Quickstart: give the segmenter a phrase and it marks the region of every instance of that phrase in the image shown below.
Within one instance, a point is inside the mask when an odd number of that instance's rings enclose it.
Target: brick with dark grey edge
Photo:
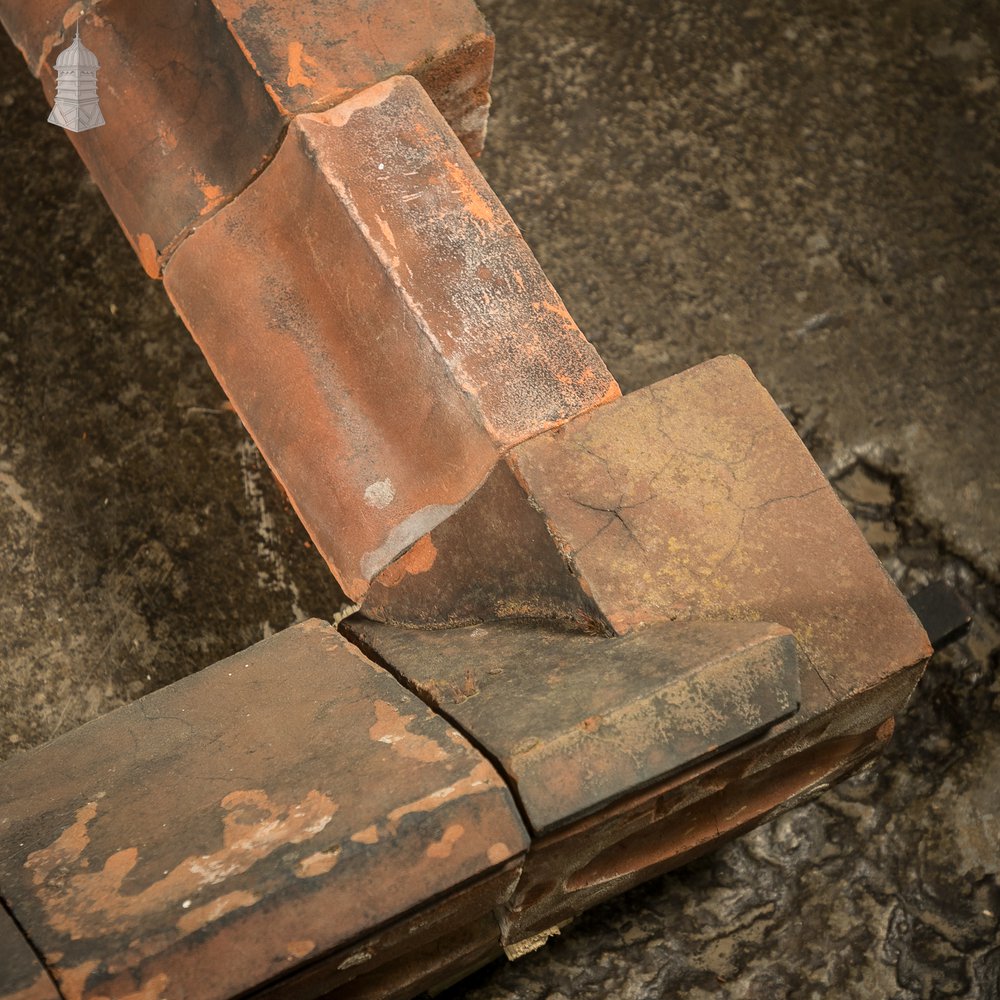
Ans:
[[[353,979],[380,980],[386,995],[402,995],[441,965],[433,945],[464,927],[476,929],[471,952],[497,950],[500,930],[491,915],[512,890],[528,838],[508,790],[494,768],[458,732],[326,625],[314,620],[293,627],[0,767],[0,879],[5,901],[48,965],[66,999],[170,994],[224,999],[270,982],[281,983],[284,996],[318,997],[335,988],[354,996]]]

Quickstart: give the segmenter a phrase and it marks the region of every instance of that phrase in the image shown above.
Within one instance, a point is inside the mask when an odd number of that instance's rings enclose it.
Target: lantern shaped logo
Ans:
[[[96,76],[100,64],[95,54],[84,46],[80,40],[78,20],[75,39],[69,47],[58,55],[55,65],[57,76],[57,89],[54,106],[47,121],[75,132],[82,132],[105,124],[98,101]]]

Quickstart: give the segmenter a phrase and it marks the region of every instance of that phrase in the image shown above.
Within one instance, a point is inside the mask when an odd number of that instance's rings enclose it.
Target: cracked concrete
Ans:
[[[1000,796],[998,462],[1000,207],[1000,6],[899,0],[886,8],[827,0],[812,6],[628,2],[482,0],[498,38],[494,112],[483,167],[579,323],[629,390],[720,353],[741,353],[785,410],[905,593],[938,578],[954,584],[978,609],[970,637],[934,660],[881,764],[678,873],[591,912],[531,956],[490,967],[446,995],[453,1000],[604,998],[1000,997]],[[44,122],[49,109],[19,56],[4,39],[0,53],[0,545],[0,753],[8,756],[212,662],[305,615],[333,616],[343,600],[157,285],[148,281],[64,135]]]

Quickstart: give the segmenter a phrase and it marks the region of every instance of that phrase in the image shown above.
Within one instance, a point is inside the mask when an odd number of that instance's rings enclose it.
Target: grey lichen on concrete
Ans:
[[[1000,997],[1000,795],[998,461],[1000,210],[1000,14],[996,2],[779,5],[482,0],[499,41],[494,112],[483,168],[580,324],[628,390],[731,350],[746,357],[828,471],[886,566],[907,594],[933,578],[951,581],[978,609],[970,637],[933,660],[883,762],[820,798],[696,863],[580,918],[534,955],[488,969],[447,995],[475,1000],[713,998]],[[0,753],[6,757],[245,646],[299,617],[334,615],[342,600],[160,289],[147,280],[65,136],[45,125],[46,102],[13,46],[0,40],[0,596]]]

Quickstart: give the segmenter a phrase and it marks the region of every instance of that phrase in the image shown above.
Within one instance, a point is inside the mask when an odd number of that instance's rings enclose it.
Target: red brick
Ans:
[[[82,22],[82,38],[99,59],[98,89],[106,126],[83,133],[68,133],[150,275],[158,276],[165,260],[185,234],[239,192],[269,161],[290,118],[301,111],[330,107],[375,82],[406,71],[418,76],[474,154],[481,150],[485,133],[494,39],[472,0],[438,0],[430,5],[398,0],[332,2],[304,5],[183,0],[93,0]],[[54,60],[82,4],[76,3],[66,15],[47,2],[38,7],[0,0],[3,21],[40,77],[51,102],[55,91]]]
[[[5,910],[0,906],[0,1000],[60,1000],[51,977],[36,956],[29,941]]]
[[[253,185],[183,242],[164,275],[168,292],[345,591],[357,600],[371,580],[467,500],[486,479],[503,451],[619,394],[616,384],[545,278],[519,232],[419,84],[405,76],[375,86],[325,113],[297,117],[272,164]],[[435,557],[426,546],[409,553],[408,568]]]
[[[562,607],[562,618],[590,619],[620,635],[643,623],[670,620],[772,620],[793,630],[827,704],[870,687],[930,655],[925,633],[780,410],[739,358],[719,358],[597,409],[509,451],[506,460],[523,493],[522,503],[508,496],[504,502],[502,538],[537,537],[539,517],[557,560],[536,542],[541,564],[559,568],[579,586]],[[497,604],[476,597],[507,588],[507,571],[471,554],[492,552],[500,543],[491,520],[474,501],[418,544],[436,552],[435,565],[422,572],[382,576],[372,586],[363,612],[396,623],[436,626],[497,618]],[[460,617],[439,603],[442,581],[434,573],[439,564],[453,591],[467,593]]]
[[[528,839],[507,788],[492,766],[450,726],[322,622],[299,625],[4,765],[0,772],[0,881],[7,904],[70,1000],[156,996],[228,998],[283,976],[282,996],[315,997],[340,986],[352,997],[366,992],[344,983],[361,976],[401,988],[440,968],[433,944],[466,929],[480,951],[498,947],[499,930],[491,914],[513,888]]]
[[[216,5],[284,115],[318,110],[336,104],[368,86],[395,75],[405,74],[417,77],[473,156],[482,151],[489,105],[489,91],[495,42],[483,16],[471,0],[432,0],[420,4],[409,0],[331,0],[308,4],[290,4],[281,0],[215,0]]]
[[[0,0],[0,23],[23,56],[33,74],[39,76],[44,61],[53,47],[69,40],[69,32],[83,6],[81,2],[71,4],[65,0],[32,0],[28,3],[21,0]]]
[[[854,696],[833,700],[806,656],[792,654],[792,636],[779,626],[747,623],[675,622],[639,626],[623,637],[589,635],[538,623],[500,622],[458,629],[428,630],[397,628],[354,616],[340,626],[344,632],[485,748],[503,769],[535,831],[515,893],[501,912],[506,946],[567,920],[600,902],[702,854],[781,811],[809,800],[878,754],[891,736],[896,713],[921,675],[921,659]]]
[[[802,702],[797,712],[747,744],[694,764],[675,776],[623,795],[600,809],[535,839],[515,895],[504,910],[505,942],[540,932],[650,877],[676,867],[783,809],[809,799],[881,751],[931,652],[926,635],[778,407],[738,358],[720,358],[601,407],[514,447],[478,494],[413,548],[436,553],[402,574],[394,567],[373,582],[361,612],[404,626],[457,625],[538,611],[522,593],[511,601],[511,570],[534,562],[539,578],[514,577],[547,598],[545,613],[596,634],[575,642],[608,643],[605,659],[614,661],[614,644],[671,623],[774,622],[793,631],[798,651]],[[531,674],[544,660],[523,652],[500,665],[489,652],[511,645],[501,630],[525,627],[510,622],[462,629],[458,635],[486,635],[487,647],[477,662],[465,655],[470,682],[457,674],[464,661],[458,637],[347,622],[394,671],[487,744],[515,781],[540,774],[502,743],[517,696],[492,704],[480,694],[466,701],[464,683],[497,685],[490,669]],[[584,705],[593,687],[582,656],[578,688],[568,665],[566,682],[542,699],[554,727],[567,709],[556,693],[570,683]],[[578,747],[555,763],[565,784],[551,799],[570,803],[585,787],[573,770]],[[522,563],[495,561],[495,552],[530,538]],[[441,642],[453,648],[448,657],[419,652]]]
[[[456,629],[422,630],[396,628],[354,617],[342,624],[344,633],[366,651],[372,651],[430,704],[451,719],[502,768],[535,834],[545,834],[632,796],[637,791],[760,734],[798,709],[800,692],[794,640],[787,629],[765,623],[660,623],[614,639],[537,624],[500,622]]]

